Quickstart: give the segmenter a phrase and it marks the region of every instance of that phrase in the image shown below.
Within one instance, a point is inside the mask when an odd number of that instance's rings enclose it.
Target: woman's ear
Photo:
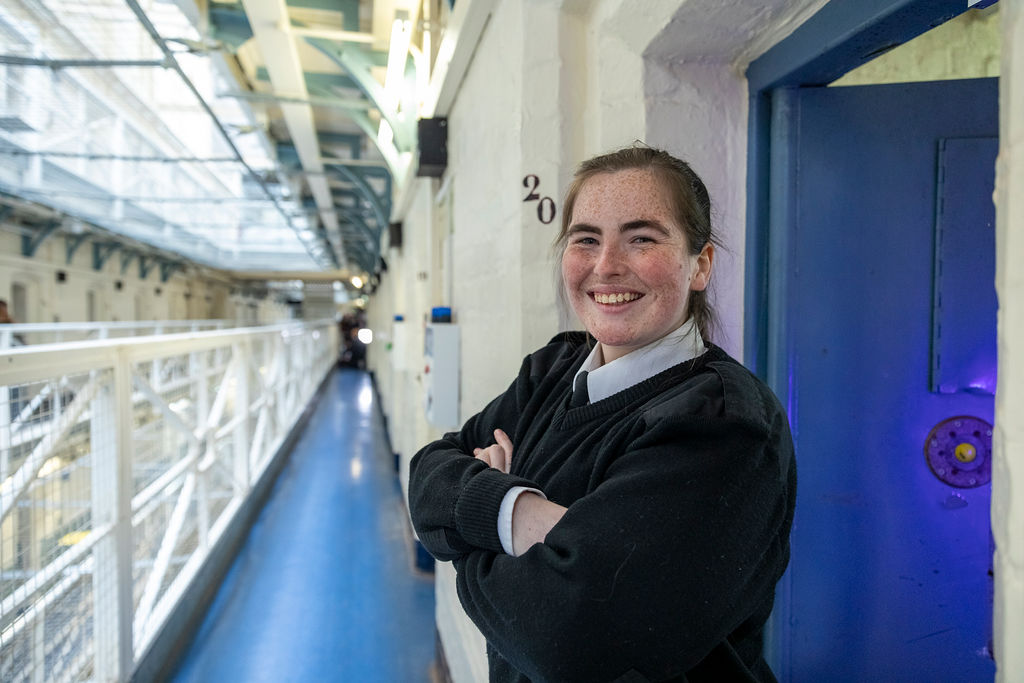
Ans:
[[[711,242],[707,242],[699,253],[696,258],[695,269],[691,279],[690,288],[693,291],[702,291],[706,289],[709,283],[714,259],[714,246]]]

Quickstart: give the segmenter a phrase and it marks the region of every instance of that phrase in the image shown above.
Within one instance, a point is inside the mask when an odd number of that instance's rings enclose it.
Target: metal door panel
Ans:
[[[798,90],[794,96],[787,171],[793,202],[788,218],[785,328],[779,353],[790,374],[789,404],[798,453],[800,488],[792,541],[793,557],[782,609],[790,615],[782,637],[789,657],[781,678],[794,681],[973,681],[991,680],[995,668],[987,653],[991,615],[989,487],[955,488],[939,480],[924,460],[924,441],[936,423],[956,415],[973,415],[992,423],[993,398],[981,392],[932,393],[931,376],[939,143],[946,138],[995,137],[998,131],[996,79],[980,80]],[[979,191],[956,193],[958,220],[972,220],[980,232],[994,229],[981,215],[991,211],[994,164],[978,159],[972,168],[988,169]],[[990,284],[994,281],[994,251],[986,234],[968,254]],[[988,291],[949,298],[949,306],[989,305]],[[956,347],[960,349],[996,332],[994,326]]]

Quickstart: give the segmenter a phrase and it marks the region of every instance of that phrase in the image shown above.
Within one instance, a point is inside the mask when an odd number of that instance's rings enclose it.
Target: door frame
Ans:
[[[37,275],[25,270],[13,270],[10,274],[8,296],[0,298],[6,298],[15,321],[19,323],[49,322],[42,319],[43,313],[40,304],[41,298],[40,279]],[[16,285],[22,287],[24,291],[24,306],[19,307],[14,295],[14,289]]]
[[[968,0],[831,0],[815,15],[749,65],[746,72],[749,99],[748,130],[744,324],[744,363],[777,391],[786,388],[784,367],[778,367],[777,353],[785,326],[773,324],[785,313],[784,267],[792,197],[787,186],[772,187],[773,167],[776,176],[790,164],[795,151],[789,130],[790,95],[786,91],[801,87],[826,85],[853,69],[968,10]]]
[[[749,65],[746,71],[749,98],[744,308],[744,363],[767,383],[789,409],[795,397],[790,386],[788,349],[790,330],[787,319],[788,298],[787,285],[791,235],[794,228],[795,191],[787,181],[796,153],[792,111],[797,87],[824,86],[879,55],[969,10],[968,0],[831,0],[807,21]],[[788,571],[778,585],[776,607],[765,630],[765,657],[780,679],[785,680],[790,656],[788,639],[782,638],[790,619],[790,583]]]

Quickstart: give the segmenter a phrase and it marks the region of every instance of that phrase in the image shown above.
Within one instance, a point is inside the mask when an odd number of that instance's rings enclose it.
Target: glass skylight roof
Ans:
[[[226,63],[173,2],[137,0],[146,17],[166,43],[186,79],[174,67],[133,10],[134,0],[5,0],[0,7],[0,192],[28,199],[104,229],[214,267],[241,270],[319,270],[336,266],[315,230],[315,218],[295,200],[297,189],[280,182],[264,127],[244,101],[217,95],[231,90]],[[211,116],[191,88],[195,89],[216,116]]]

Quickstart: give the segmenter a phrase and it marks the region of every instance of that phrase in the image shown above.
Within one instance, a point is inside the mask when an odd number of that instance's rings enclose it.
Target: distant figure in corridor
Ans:
[[[339,322],[340,342],[338,365],[342,367],[349,367],[361,369],[366,369],[366,346],[358,337],[359,330],[366,325],[361,313],[351,312],[344,315]]]
[[[9,312],[6,300],[0,299],[0,324],[15,324],[16,322]],[[25,345],[25,340],[20,334],[14,334],[11,338],[11,344],[14,346],[20,346]]]
[[[8,306],[6,300],[0,299],[0,324],[12,324],[16,321],[9,315]]]
[[[770,389],[710,340],[714,316],[707,294],[715,253],[710,202],[705,186],[688,164],[662,151],[638,145],[591,159],[580,166],[566,197],[559,240],[563,292],[587,331],[563,333],[525,359],[513,384],[456,432],[424,447],[411,461],[410,512],[421,542],[438,559],[454,562],[461,605],[487,638],[491,681],[773,681],[774,677],[762,656],[762,630],[772,608],[775,587],[787,563],[797,481],[793,445],[785,413]]]

